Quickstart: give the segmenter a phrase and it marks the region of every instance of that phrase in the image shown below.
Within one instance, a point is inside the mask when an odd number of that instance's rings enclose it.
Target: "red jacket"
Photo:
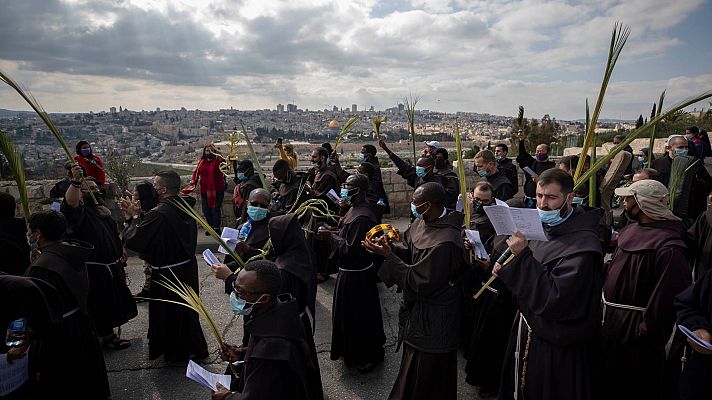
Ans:
[[[98,155],[94,154],[91,159],[86,158],[81,155],[76,155],[74,158],[84,170],[87,176],[91,176],[97,180],[97,184],[101,187],[105,186],[106,176],[105,171],[103,166],[103,162]]]

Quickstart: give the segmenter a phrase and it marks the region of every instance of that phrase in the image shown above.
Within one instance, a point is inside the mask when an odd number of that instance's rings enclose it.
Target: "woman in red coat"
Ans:
[[[200,187],[201,199],[203,214],[211,227],[220,233],[221,219],[221,208],[224,197],[224,193],[227,185],[223,174],[219,168],[224,159],[216,154],[218,153],[212,144],[204,147],[202,156],[192,176],[190,185],[195,185],[199,183]]]
[[[93,154],[91,146],[87,141],[82,140],[77,143],[75,147],[77,155],[74,158],[85,171],[86,176],[90,176],[95,178],[98,185],[102,188],[105,186],[106,176],[102,160],[98,155]]]

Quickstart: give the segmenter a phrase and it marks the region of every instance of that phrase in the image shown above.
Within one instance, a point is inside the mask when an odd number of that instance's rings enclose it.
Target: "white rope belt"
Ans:
[[[498,294],[498,290],[491,287],[491,285],[489,285],[485,287],[485,289],[496,294]],[[485,284],[485,282],[481,282],[481,285],[484,286]]]
[[[525,370],[520,372],[519,368],[520,360],[522,332],[523,324],[527,326],[527,340],[529,341],[532,332],[531,328],[526,319],[520,311],[519,315],[520,319],[518,325],[517,339],[515,353],[515,361],[514,388],[514,399],[517,400],[518,399],[519,389],[522,388],[522,390],[524,385],[520,386],[520,382],[524,373],[526,372]],[[528,352],[528,344],[527,342],[525,353]]]
[[[68,317],[76,313],[81,308],[77,307],[63,314],[63,319]]]
[[[645,312],[647,308],[617,303],[610,302],[605,299],[605,295],[602,291],[602,297],[601,295],[603,305],[602,320],[602,325],[604,324],[605,320],[606,311],[607,307],[622,309],[632,311]]]
[[[120,262],[120,259],[110,263],[103,263],[88,261],[84,263],[87,265],[96,265],[106,267],[110,274],[113,279],[113,274],[111,270],[111,266],[116,265]]]
[[[356,270],[347,269],[339,267],[340,272],[341,271],[350,272],[362,272],[367,270],[373,266],[373,263],[370,264],[370,265],[362,269]]]
[[[192,260],[193,259],[189,259],[184,261],[183,261],[173,264],[163,266],[159,267],[151,266],[151,269],[156,270],[167,269],[183,265],[190,263]]]

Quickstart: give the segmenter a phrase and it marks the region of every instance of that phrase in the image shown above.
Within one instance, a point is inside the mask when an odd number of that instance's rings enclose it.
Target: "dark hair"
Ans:
[[[373,164],[366,162],[362,162],[364,163],[360,163],[360,167],[362,167],[366,174],[369,178],[372,177],[373,173],[374,173],[375,169]]]
[[[579,156],[577,155],[567,155],[569,156],[565,156],[560,159],[559,164],[563,164],[567,166],[569,171],[574,170],[576,169],[579,161]]]
[[[254,171],[254,165],[251,160],[247,159],[242,159],[237,165],[237,169],[241,169],[242,171],[246,171],[250,169],[253,169]]]
[[[258,260],[247,263],[245,266],[245,271],[254,271],[256,274],[256,283],[258,287],[252,290],[258,290],[276,297],[279,293],[281,285],[281,277],[280,272],[277,266],[274,262],[266,260]]]
[[[619,140],[623,141],[625,138],[625,136],[623,135],[615,135],[614,138],[614,140]]]
[[[141,209],[145,212],[149,211],[158,205],[158,198],[157,193],[152,183],[146,181],[138,183],[135,187],[135,189],[138,193]]]
[[[331,154],[333,150],[331,145],[329,144],[331,143],[325,142],[327,143],[323,143],[321,147],[325,149],[328,152],[327,157]]]
[[[656,169],[650,168],[645,168],[635,173],[644,173],[649,177],[646,179],[656,180],[654,181],[662,182],[662,174],[658,171]]]
[[[473,191],[478,189],[484,192],[490,192],[494,194],[494,190],[492,185],[489,182],[485,181],[479,181],[475,186],[473,190]]]
[[[279,171],[290,168],[289,162],[288,161],[283,159],[278,159],[274,164],[272,169],[273,173]]]
[[[331,151],[324,147],[317,147],[313,150],[316,151],[317,151],[319,155],[319,157],[325,157],[327,160],[329,157],[329,153],[330,155]],[[327,144],[329,143],[324,143]]]
[[[424,200],[438,206],[444,206],[447,196],[445,189],[440,183],[434,182],[428,182],[419,186],[415,191],[421,191]]]
[[[213,154],[214,154],[212,151],[208,152],[208,149],[214,148],[215,147],[211,144],[204,146],[202,153],[201,159],[207,159],[207,157],[208,153]]]
[[[573,191],[574,182],[572,176],[567,172],[557,168],[552,168],[546,170],[540,174],[537,185],[543,186],[548,185],[552,183],[556,183],[560,185],[562,193],[566,196]]]
[[[356,187],[360,189],[360,193],[364,194],[367,192],[369,184],[369,178],[363,175],[350,175],[346,180],[346,184]]]
[[[449,156],[448,152],[445,148],[441,147],[436,149],[435,149],[433,153],[433,157],[435,155],[442,154],[446,160],[447,158],[448,160]]]
[[[14,197],[8,193],[4,192],[0,192],[0,217],[11,218],[15,216],[16,206],[16,201]]]
[[[82,146],[86,145],[90,145],[90,143],[89,142],[85,140],[82,140],[78,142],[75,147],[76,154],[81,155],[81,150]]]
[[[181,179],[179,175],[174,171],[159,171],[156,175],[159,179],[162,185],[167,189],[168,193],[172,195],[176,195],[180,189]]]
[[[367,144],[362,146],[366,151],[367,154],[372,154],[370,155],[375,156],[377,152],[377,150],[375,146],[370,144]]]
[[[493,153],[489,150],[481,150],[476,154],[474,158],[476,159],[478,158],[482,158],[485,163],[494,162],[496,162],[496,159]]]
[[[65,217],[60,213],[53,210],[34,212],[29,218],[28,224],[30,229],[33,231],[40,230],[44,238],[51,241],[61,240],[65,235],[67,228],[67,223]]]
[[[506,152],[508,152],[508,147],[507,145],[503,143],[500,143],[496,145],[495,148],[499,147]]]
[[[696,126],[691,126],[685,129],[688,130],[693,134],[697,135],[699,132],[700,131],[698,127]]]

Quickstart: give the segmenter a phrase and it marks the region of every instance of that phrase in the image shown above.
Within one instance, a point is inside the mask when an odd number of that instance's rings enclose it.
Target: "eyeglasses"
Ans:
[[[244,299],[244,296],[247,295],[251,295],[253,296],[262,294],[261,292],[247,291],[243,291],[239,289],[235,286],[233,284],[233,291],[236,295],[238,297]]]

